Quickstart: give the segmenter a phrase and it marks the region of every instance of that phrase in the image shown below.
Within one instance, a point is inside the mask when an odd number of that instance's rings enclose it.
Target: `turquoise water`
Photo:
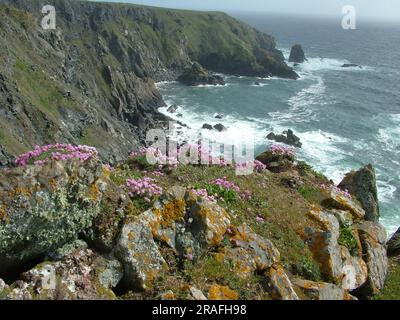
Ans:
[[[242,78],[225,76],[227,85],[219,87],[185,87],[177,83],[159,83],[158,86],[168,104],[178,104],[183,118],[175,118],[189,125],[189,129],[182,129],[184,137],[192,136],[205,123],[222,123],[229,128],[225,134],[212,134],[213,138],[237,140],[245,134],[254,137],[258,152],[267,147],[266,134],[272,130],[277,132],[292,128],[303,142],[303,148],[299,152],[299,157],[307,161],[336,182],[340,182],[344,173],[370,163],[374,165],[377,171],[382,222],[391,234],[400,224],[400,93],[400,26],[374,23],[358,23],[358,30],[346,31],[340,28],[340,21],[327,21],[301,18],[269,16],[246,16],[239,18],[274,36],[280,49],[288,56],[290,47],[295,43],[302,44],[309,61],[295,68],[301,77],[297,80]],[[356,63],[364,68],[340,68],[343,63]],[[216,112],[224,113],[226,117],[222,120],[213,119]],[[254,86],[255,81],[261,82],[261,86]]]

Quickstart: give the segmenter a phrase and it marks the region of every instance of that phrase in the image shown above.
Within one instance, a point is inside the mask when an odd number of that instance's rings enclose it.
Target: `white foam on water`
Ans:
[[[325,93],[326,91],[326,87],[322,77],[318,76],[312,76],[313,80],[317,82],[301,90],[288,100],[289,110],[283,111],[270,112],[269,115],[273,120],[300,122],[308,122],[316,120],[317,116],[314,111],[313,106],[321,106],[334,103],[332,99],[327,98]]]
[[[304,62],[294,67],[294,63],[287,63],[291,66],[297,71],[299,75],[303,78],[308,76],[310,72],[331,70],[338,71],[374,71],[374,68],[369,66],[363,66],[362,64],[360,69],[358,66],[352,67],[346,67],[348,68],[341,67],[345,64],[353,63],[345,59],[321,58],[322,57],[307,57],[307,61]],[[286,61],[288,61],[290,54],[290,49],[284,48],[286,49],[281,49],[284,55]]]
[[[313,165],[316,170],[325,174],[336,183],[340,183],[346,172],[350,171],[352,168],[339,164],[348,154],[343,151],[338,144],[343,144],[348,143],[348,139],[319,130],[301,133],[301,132],[296,133],[300,138],[303,144],[302,148],[299,155]]]

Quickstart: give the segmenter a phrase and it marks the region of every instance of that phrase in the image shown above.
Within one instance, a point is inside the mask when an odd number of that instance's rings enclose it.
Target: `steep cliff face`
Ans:
[[[285,64],[281,52],[276,49],[274,39],[222,13],[206,13],[161,9],[133,5],[107,4],[83,1],[61,0],[0,0],[0,163],[5,164],[11,157],[37,144],[56,142],[84,143],[96,146],[105,158],[118,160],[140,143],[147,128],[158,126],[165,118],[156,111],[164,103],[154,84],[155,81],[176,79],[189,64],[196,60],[211,71],[249,75],[273,75],[296,79],[296,73]],[[40,25],[42,5],[53,4],[57,12],[57,30],[43,30]]]

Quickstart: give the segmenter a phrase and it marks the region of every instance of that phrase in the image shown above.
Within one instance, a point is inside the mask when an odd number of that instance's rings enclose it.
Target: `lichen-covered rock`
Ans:
[[[190,227],[190,231],[199,242],[205,247],[216,246],[221,242],[231,222],[228,213],[221,207],[217,204],[209,201],[197,200],[189,209],[189,217],[193,220]]]
[[[361,257],[355,257],[350,254],[348,249],[344,247],[340,248],[341,255],[343,262],[342,270],[343,276],[341,282],[343,289],[351,291],[356,289],[362,286],[366,281],[368,277],[368,269],[366,264]]]
[[[378,200],[378,196],[375,171],[372,165],[368,165],[363,168],[357,171],[353,171],[349,172],[338,186],[343,190],[347,190],[360,201],[362,207],[365,211],[365,219],[368,221],[378,222],[380,215],[379,205]]]
[[[310,210],[309,215],[319,223],[320,230],[315,230],[311,228],[307,228],[305,231],[306,239],[314,258],[318,263],[323,274],[330,279],[336,280],[341,278],[342,274],[342,259],[340,253],[340,247],[338,243],[338,240],[340,232],[340,228],[339,223],[334,215],[321,210]]]
[[[164,292],[160,295],[160,299],[164,301],[172,300],[176,300],[176,296],[172,290],[167,290],[169,291]]]
[[[139,216],[130,221],[125,222],[123,226],[115,248],[115,254],[122,263],[124,267],[124,283],[127,288],[133,290],[147,290],[151,288],[154,280],[167,268],[167,264],[161,254],[157,245],[154,240],[150,227],[143,217]]]
[[[363,221],[354,225],[354,227],[360,234],[365,235],[372,239],[380,244],[384,245],[386,243],[387,239],[387,232],[384,226],[379,223],[371,222],[367,221]]]
[[[194,300],[202,301],[207,300],[207,298],[203,293],[203,292],[195,287],[191,286],[189,290],[191,295],[192,296]]]
[[[227,261],[232,266],[232,270],[235,274],[237,276],[242,279],[246,279],[252,276],[257,269],[257,265],[256,260],[252,253],[246,248],[240,247],[235,248],[225,248],[224,253],[219,254],[223,259],[221,260]]]
[[[114,184],[109,183],[103,195],[100,207],[100,214],[96,216],[90,229],[91,233],[85,238],[89,243],[99,251],[107,253],[111,252],[115,244],[116,239],[119,233],[122,220],[131,205],[128,194],[120,187]]]
[[[209,300],[215,300],[213,301],[220,300],[238,300],[238,293],[231,289],[227,286],[223,286],[215,284],[209,290],[208,296]]]
[[[292,284],[283,267],[277,264],[271,267],[266,273],[266,275],[269,281],[269,286],[271,293],[272,297],[277,300],[299,300],[298,296],[294,290]]]
[[[88,247],[87,243],[79,239],[78,239],[63,246],[57,249],[53,252],[48,253],[45,259],[49,260],[53,260],[55,261],[64,259],[65,257],[70,255],[76,251],[80,250],[84,250],[88,248]]]
[[[42,166],[29,166],[0,171],[0,207],[2,211],[0,222],[0,275],[16,269],[23,264],[39,257],[62,246],[67,243],[77,239],[78,234],[83,232],[91,226],[94,218],[100,214],[100,206],[108,181],[103,178],[102,163],[94,160],[84,163],[79,161],[51,162]]]
[[[276,263],[280,261],[280,254],[272,242],[254,233],[252,229],[246,224],[242,224],[235,230],[235,234],[231,237],[231,241],[234,246],[238,248],[242,248],[246,250],[255,261],[256,266],[258,271],[262,272],[266,270]]]
[[[387,247],[388,255],[393,256],[400,254],[400,227],[397,231],[391,238],[387,243]]]
[[[316,282],[300,279],[294,279],[293,284],[300,288],[304,293],[304,294],[312,300],[344,300],[346,297],[346,291],[340,287],[330,283]]]
[[[104,300],[116,299],[115,295],[111,289],[117,286],[123,275],[122,265],[113,257],[104,257],[99,255],[88,249],[76,251],[60,261],[54,262],[45,262],[22,274],[21,280],[11,285],[6,294],[3,298],[7,299],[28,300],[32,299],[47,300]]]
[[[329,207],[332,207],[341,210],[348,211],[352,214],[354,219],[358,219],[359,220],[363,219],[365,215],[365,211],[361,207],[355,200],[345,196],[345,195],[335,188],[332,188],[326,191],[326,199],[323,200],[323,204]]]
[[[379,293],[379,291],[383,289],[388,271],[388,260],[386,248],[384,244],[385,243],[384,230],[380,225],[373,226],[374,223],[365,223],[357,226],[359,231],[363,254],[363,258],[367,265],[368,269],[368,280],[360,290],[360,295],[370,296]]]

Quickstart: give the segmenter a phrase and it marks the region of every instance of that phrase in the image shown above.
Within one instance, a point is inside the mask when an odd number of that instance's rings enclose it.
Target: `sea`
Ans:
[[[357,21],[356,30],[343,30],[341,19],[259,14],[232,13],[235,17],[275,37],[278,48],[288,60],[291,46],[298,43],[302,45],[308,61],[294,68],[301,78],[297,80],[230,76],[224,75],[227,84],[223,86],[186,87],[176,82],[162,82],[157,85],[168,105],[176,104],[180,107],[175,114],[167,113],[167,107],[159,110],[187,125],[176,130],[176,134],[188,140],[196,136],[204,123],[214,124],[221,123],[227,127],[227,131],[223,133],[201,131],[218,140],[237,140],[252,136],[257,153],[266,150],[271,143],[265,137],[271,131],[278,133],[291,128],[300,137],[303,147],[297,150],[298,158],[306,161],[338,184],[346,173],[370,163],[376,168],[381,214],[381,222],[386,228],[389,235],[395,232],[400,225],[400,37],[400,24],[378,21]],[[354,63],[362,67],[341,68],[345,63]],[[215,119],[215,113],[224,113],[224,119]]]

